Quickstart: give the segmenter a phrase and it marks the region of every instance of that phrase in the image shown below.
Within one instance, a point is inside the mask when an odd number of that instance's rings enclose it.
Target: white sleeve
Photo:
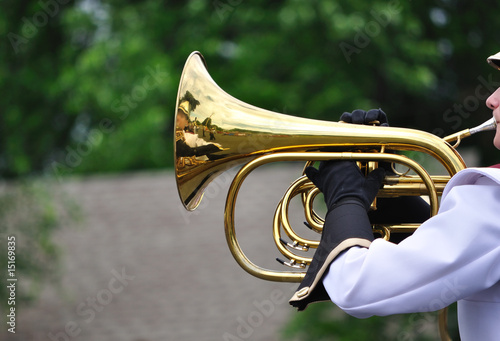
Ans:
[[[349,249],[333,262],[323,280],[324,285],[332,301],[349,314],[361,318],[377,315],[383,316],[393,314],[439,310],[458,300],[490,287],[500,280],[500,186],[465,185],[453,187],[442,201],[439,214],[422,224],[413,235],[397,245],[377,238],[368,249],[359,247]]]

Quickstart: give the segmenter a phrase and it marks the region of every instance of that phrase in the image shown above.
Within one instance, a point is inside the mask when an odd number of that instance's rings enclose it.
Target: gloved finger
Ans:
[[[381,123],[381,125],[389,126],[388,119],[386,114],[383,110],[379,108],[379,120]]]
[[[388,176],[392,175],[396,175],[396,174],[392,166],[392,164],[393,163],[389,162],[381,161],[383,162],[379,162],[378,167],[383,168],[385,171],[385,175]]]
[[[385,178],[385,171],[384,169],[380,167],[370,172],[366,178],[366,183],[369,188],[378,190],[382,186],[384,178]]]
[[[310,166],[305,169],[305,173],[307,177],[311,180],[316,187],[318,187],[317,182],[319,174],[319,171],[315,168],[311,166]]]
[[[357,124],[364,124],[365,122],[366,113],[365,111],[360,109],[357,109],[352,112],[352,123]]]
[[[340,120],[341,121],[348,123],[352,123],[352,114],[349,112],[345,112],[341,115]]]
[[[367,112],[367,122],[370,122],[376,120],[380,122],[380,126],[389,126],[387,116],[383,110],[379,108],[380,109],[372,109]]]
[[[366,118],[365,123],[368,124],[369,124],[374,121],[379,121],[381,124],[380,111],[377,109],[370,109],[372,110],[368,110],[366,114]]]

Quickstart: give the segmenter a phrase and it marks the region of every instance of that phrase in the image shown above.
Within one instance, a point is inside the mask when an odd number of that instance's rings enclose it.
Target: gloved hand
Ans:
[[[322,161],[318,169],[310,166],[305,169],[305,172],[308,177],[323,194],[328,210],[332,209],[336,203],[345,198],[355,198],[361,202],[367,211],[375,198],[385,176],[385,170],[381,168],[377,168],[371,172],[365,177],[356,165],[354,161]]]
[[[351,113],[345,112],[341,115],[340,120],[349,123],[359,124],[372,125],[374,121],[378,121],[380,126],[389,126],[387,116],[381,109],[373,109],[366,111],[360,109],[356,109]]]
[[[322,233],[320,242],[305,276],[289,303],[300,310],[305,309],[309,303],[330,299],[323,285],[322,279],[332,261],[341,253],[353,246],[368,247],[374,238],[367,212],[378,191],[384,177],[385,170],[379,168],[375,169],[366,178],[353,161],[324,161],[320,163],[319,170],[313,167],[307,167],[305,173],[309,178],[323,193],[328,209]]]
[[[369,125],[373,125],[373,121],[374,122],[378,121],[380,126],[389,127],[387,116],[383,110],[379,108],[380,109],[371,109],[367,111],[357,109],[352,112],[345,112],[341,115],[340,120],[346,123],[360,124]],[[391,174],[395,174],[390,163],[385,162],[381,162],[378,166],[385,169],[388,175]]]
[[[421,223],[430,217],[430,206],[421,197],[415,196],[401,196],[392,198],[379,198],[377,201],[377,210],[369,212],[370,221],[374,224],[383,224]],[[374,121],[379,121],[381,126],[389,126],[387,116],[381,109],[372,109],[367,112],[363,110],[358,109],[350,113],[345,111],[339,120],[349,123],[370,125]],[[392,168],[392,164],[388,162],[379,162],[379,167],[385,170],[386,175],[397,175]],[[390,241],[397,242],[408,236],[408,234],[393,234]]]

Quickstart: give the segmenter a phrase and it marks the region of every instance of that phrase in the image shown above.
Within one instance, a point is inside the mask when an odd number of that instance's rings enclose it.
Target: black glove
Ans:
[[[383,224],[422,223],[430,217],[430,207],[422,198],[415,196],[404,196],[392,198],[379,198],[377,202],[377,210],[369,212],[370,221],[374,224]],[[366,112],[364,110],[356,109],[352,113],[344,112],[339,120],[349,123],[370,125],[372,121],[379,121],[381,126],[389,126],[386,114],[380,109],[372,109]],[[379,167],[384,169],[387,175],[397,175],[392,168],[392,164],[388,162],[380,162]],[[406,237],[410,234],[397,234],[391,236],[391,241],[397,242]]]
[[[353,161],[328,161],[320,163],[319,170],[309,166],[305,172],[311,181],[323,192],[328,209],[320,242],[305,276],[289,303],[300,310],[305,309],[309,303],[330,299],[322,283],[322,279],[332,261],[342,252],[353,246],[368,247],[374,239],[371,226],[368,218],[367,211],[375,197],[382,182],[385,173],[383,169],[373,170],[366,178]]]
[[[348,198],[355,198],[361,202],[367,211],[375,198],[385,176],[385,171],[381,168],[377,168],[371,172],[365,177],[356,165],[354,161],[321,161],[318,171],[315,167],[307,167],[305,172],[308,177],[323,194],[328,210],[331,210],[340,200]]]
[[[356,109],[351,113],[345,112],[341,115],[340,120],[349,123],[371,125],[373,121],[378,121],[380,126],[389,126],[387,116],[381,109],[373,109],[366,111],[360,109]]]

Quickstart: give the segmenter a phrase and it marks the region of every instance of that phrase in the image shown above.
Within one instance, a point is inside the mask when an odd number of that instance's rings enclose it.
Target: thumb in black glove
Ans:
[[[328,210],[331,210],[340,200],[348,198],[354,198],[361,202],[367,211],[375,198],[382,183],[385,177],[385,170],[381,168],[377,168],[371,172],[365,177],[356,165],[354,161],[322,161],[318,169],[309,166],[305,170],[306,175],[323,194]]]

